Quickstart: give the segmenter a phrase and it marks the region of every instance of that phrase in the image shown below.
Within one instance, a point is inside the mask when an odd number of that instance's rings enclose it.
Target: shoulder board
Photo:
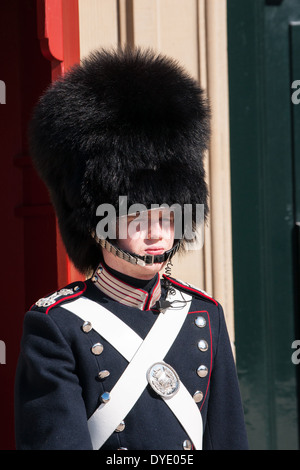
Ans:
[[[170,282],[175,287],[179,289],[181,289],[187,292],[192,295],[197,296],[201,298],[204,300],[211,302],[218,306],[218,302],[210,296],[204,291],[190,284],[183,281],[172,278],[165,275],[163,275],[163,278]]]
[[[30,310],[37,310],[42,311],[47,314],[51,308],[55,307],[62,303],[66,301],[73,300],[79,297],[85,292],[86,288],[86,282],[74,282],[59,290],[55,291],[51,293],[47,296],[40,299],[36,302],[32,306]]]

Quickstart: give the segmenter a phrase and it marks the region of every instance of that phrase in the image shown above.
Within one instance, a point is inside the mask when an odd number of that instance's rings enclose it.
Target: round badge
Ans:
[[[174,396],[177,392],[179,388],[180,382],[179,376],[173,368],[169,365],[163,362],[159,362],[152,365],[147,372],[147,379],[152,389],[159,395],[166,399]]]

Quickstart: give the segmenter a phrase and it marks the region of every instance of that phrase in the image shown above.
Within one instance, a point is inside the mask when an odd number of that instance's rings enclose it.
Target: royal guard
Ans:
[[[26,314],[16,381],[16,440],[18,449],[173,450],[230,449],[247,449],[247,439],[235,365],[221,305],[203,291],[170,276],[171,257],[195,246],[196,232],[208,215],[208,194],[203,162],[209,139],[209,108],[203,92],[193,78],[174,60],[149,50],[127,48],[96,51],[51,85],[37,104],[30,127],[31,154],[36,168],[49,190],[56,212],[61,235],[70,259],[86,277],[86,281],[75,282],[38,300]]]

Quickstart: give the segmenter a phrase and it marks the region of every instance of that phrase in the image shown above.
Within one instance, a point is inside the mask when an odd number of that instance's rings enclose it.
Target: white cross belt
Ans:
[[[90,322],[93,328],[125,357],[129,362],[128,366],[111,391],[109,401],[100,405],[88,421],[88,425],[94,450],[100,448],[130,411],[148,384],[147,371],[154,363],[162,362],[165,356],[172,345],[182,326],[190,307],[191,296],[180,293],[176,289],[176,294],[169,300],[173,301],[180,300],[181,307],[168,308],[164,313],[160,313],[153,326],[144,340],[114,314],[97,303],[85,297],[81,297],[69,303],[62,306],[84,320]],[[162,398],[172,411],[189,436],[196,450],[202,450],[202,421],[201,414],[193,398],[180,381],[178,391],[170,398]]]

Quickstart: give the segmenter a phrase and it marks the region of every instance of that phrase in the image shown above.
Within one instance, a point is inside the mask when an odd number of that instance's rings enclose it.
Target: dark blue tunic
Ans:
[[[17,449],[93,449],[86,421],[100,404],[100,397],[104,391],[110,391],[124,371],[128,363],[106,340],[93,330],[87,333],[82,330],[82,320],[61,306],[82,295],[101,304],[122,320],[144,339],[158,316],[157,308],[148,309],[146,301],[144,310],[124,305],[97,288],[91,280],[67,285],[68,293],[60,296],[56,302],[49,306],[33,306],[25,316],[23,337],[16,379],[16,435]],[[201,411],[204,432],[203,449],[248,449],[247,439],[236,371],[222,309],[217,302],[196,289],[171,279],[173,285],[193,296],[191,307],[181,330],[163,361],[175,369],[183,383],[192,396],[199,390],[203,398],[197,405]],[[124,420],[125,428],[120,432],[114,432],[100,450],[116,450],[122,448],[130,450],[183,450],[183,443],[190,439],[172,412],[162,399],[148,386]],[[92,354],[92,345],[100,342],[105,347],[100,355]],[[157,283],[153,282],[143,288],[150,298]],[[197,327],[194,320],[201,315],[205,320],[205,326]],[[201,351],[198,346],[199,340],[206,340],[208,347],[206,351]],[[99,372],[105,370],[111,373],[106,377],[100,380]],[[166,295],[163,278],[162,283],[162,299]],[[200,377],[197,372],[200,365],[204,371]]]

